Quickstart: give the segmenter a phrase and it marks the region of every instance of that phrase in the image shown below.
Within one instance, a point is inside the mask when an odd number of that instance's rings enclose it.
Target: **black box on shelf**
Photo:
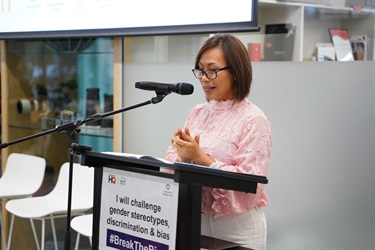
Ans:
[[[296,27],[289,23],[283,23],[281,24],[269,24],[265,25],[265,33],[264,56],[264,61],[293,61],[293,54],[295,35],[295,31]]]

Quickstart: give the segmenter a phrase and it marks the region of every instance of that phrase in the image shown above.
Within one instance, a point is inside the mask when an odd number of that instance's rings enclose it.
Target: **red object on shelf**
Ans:
[[[261,43],[248,43],[248,50],[249,56],[251,61],[261,61]]]

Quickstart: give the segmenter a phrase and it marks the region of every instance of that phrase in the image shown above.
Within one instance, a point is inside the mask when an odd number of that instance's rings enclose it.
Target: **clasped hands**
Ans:
[[[201,165],[208,166],[212,164],[215,160],[206,154],[202,151],[199,145],[200,141],[200,135],[196,135],[193,137],[190,133],[189,128],[181,129],[180,128],[174,132],[174,138],[170,139],[171,145],[176,151],[179,157],[178,161],[184,162],[188,162]]]

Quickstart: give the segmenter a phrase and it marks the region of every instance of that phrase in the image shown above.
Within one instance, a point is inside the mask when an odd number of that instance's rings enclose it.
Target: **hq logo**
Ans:
[[[109,174],[108,177],[108,183],[115,184],[116,184],[117,178],[116,180],[116,175],[113,175]]]

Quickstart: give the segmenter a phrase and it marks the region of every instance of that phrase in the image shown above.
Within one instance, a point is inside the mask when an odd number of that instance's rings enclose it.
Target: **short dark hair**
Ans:
[[[203,53],[209,49],[218,47],[222,49],[224,56],[225,60],[230,71],[234,77],[233,90],[234,97],[233,95],[234,102],[241,101],[249,95],[252,81],[252,67],[248,52],[245,46],[239,39],[232,35],[228,34],[223,34],[219,33],[221,34],[216,34],[208,39],[202,46],[197,55],[195,61],[195,68],[199,68],[199,62],[201,57]]]

